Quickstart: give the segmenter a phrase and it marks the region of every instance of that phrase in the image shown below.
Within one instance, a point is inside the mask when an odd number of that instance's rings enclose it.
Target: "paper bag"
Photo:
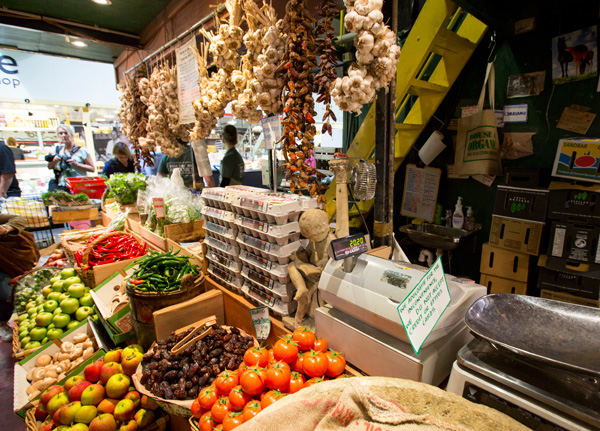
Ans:
[[[459,175],[474,175],[478,174],[497,175],[502,175],[502,168],[500,156],[500,143],[498,137],[494,107],[495,77],[493,63],[488,63],[486,74],[478,105],[478,112],[470,116],[459,119],[455,157],[454,172]],[[489,84],[490,110],[483,110],[483,107],[486,91],[486,84]]]

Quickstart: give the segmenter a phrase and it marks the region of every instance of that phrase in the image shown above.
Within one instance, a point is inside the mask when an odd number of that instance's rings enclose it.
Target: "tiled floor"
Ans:
[[[12,356],[12,343],[7,343],[0,341],[0,430],[21,431],[26,429],[25,423],[14,414],[13,409],[13,382],[14,366],[15,360]]]

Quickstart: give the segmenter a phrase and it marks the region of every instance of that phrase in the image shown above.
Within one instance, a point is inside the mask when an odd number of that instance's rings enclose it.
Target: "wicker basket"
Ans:
[[[188,421],[190,425],[191,431],[200,431],[199,426],[199,420],[193,416],[190,416]]]
[[[106,227],[98,227],[82,230],[68,231],[62,234],[59,234],[60,242],[69,261],[74,265],[76,264],[75,256],[75,252],[87,246],[87,241],[93,236],[100,235],[105,231]]]
[[[21,347],[19,338],[18,333],[18,324],[16,320],[14,321],[13,336],[12,342],[13,346],[13,356],[19,361],[20,361],[36,351],[39,347],[32,349],[25,350]]]

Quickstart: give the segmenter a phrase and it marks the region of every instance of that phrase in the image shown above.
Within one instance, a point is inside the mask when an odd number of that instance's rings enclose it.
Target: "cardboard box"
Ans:
[[[167,244],[166,239],[152,232],[146,228],[142,225],[140,225],[140,234],[143,239],[151,244],[158,249],[163,251],[167,251]]]
[[[558,292],[566,293],[584,298],[595,300],[600,300],[600,278],[595,273],[596,277],[589,277],[584,273],[566,270],[560,271],[551,269],[544,266],[546,260],[541,258],[539,264],[538,288]]]
[[[31,406],[26,391],[30,384],[26,378],[27,373],[34,367],[36,359],[42,354],[48,354],[51,356],[60,351],[60,347],[54,343],[47,343],[44,347],[39,349],[33,354],[14,365],[14,387],[13,406],[15,414],[24,420],[26,412]],[[72,341],[74,336],[79,333],[87,333],[90,338],[94,338],[92,330],[86,319],[79,325],[64,333],[60,338],[61,341]],[[70,377],[82,373],[84,368],[89,364],[105,354],[104,349],[99,349],[93,356],[68,373],[64,379],[57,383],[61,385]]]
[[[540,295],[541,298],[551,299],[574,304],[587,306],[596,308],[600,308],[600,300],[594,300],[571,295],[567,293],[550,291],[543,289]]]
[[[493,213],[495,215],[535,221],[545,222],[548,203],[549,194],[548,190],[543,189],[521,188],[499,185],[497,188],[495,203]]]
[[[576,186],[562,182],[551,182],[550,189],[548,211],[548,218],[574,223],[592,224],[600,227],[600,185]]]
[[[508,278],[517,281],[526,282],[528,277],[530,260],[530,256],[512,251],[491,246],[489,243],[484,243],[482,249],[482,255],[480,267],[480,272],[483,274],[492,275],[497,277]]]
[[[581,180],[593,182],[600,182],[600,139],[573,138],[560,139],[557,150],[553,167],[552,176],[571,179],[572,180]]]
[[[505,172],[505,184],[512,187],[533,188],[541,187],[540,181],[540,177],[543,176],[541,169],[535,168],[506,167]],[[549,176],[549,168],[546,176]]]
[[[490,233],[489,244],[498,247],[522,253],[533,255],[538,255],[540,250],[540,245],[542,241],[542,236],[545,223],[543,222],[529,221],[520,219],[497,216],[493,215]]]
[[[481,277],[480,284],[488,288],[488,294],[501,293],[510,293],[515,294],[526,295],[527,291],[527,283],[494,276],[486,274],[482,274]]]
[[[550,240],[548,246],[548,256],[562,259],[566,261],[565,266],[571,264],[575,266],[579,264],[586,264],[593,268],[595,266],[600,267],[600,227],[588,225],[581,225],[565,222],[553,221],[550,233]]]

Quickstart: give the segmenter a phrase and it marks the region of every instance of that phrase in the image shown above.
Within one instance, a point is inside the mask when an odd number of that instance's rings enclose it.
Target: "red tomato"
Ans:
[[[270,391],[265,394],[261,401],[261,409],[265,410],[264,409],[278,400],[284,397],[286,395],[276,390],[273,391]]]
[[[213,431],[223,431],[223,425],[221,424],[217,424],[213,429]]]
[[[241,385],[234,387],[229,394],[229,400],[232,410],[237,411],[241,411],[245,406],[248,402],[252,400],[252,396],[244,392]]]
[[[297,342],[298,346],[301,351],[311,350],[314,346],[315,339],[315,335],[313,331],[308,328],[304,327],[298,327],[293,334],[293,341]]]
[[[278,340],[275,344],[273,348],[274,356],[277,361],[283,361],[287,363],[293,362],[297,357],[299,350],[297,344],[293,341],[285,337]]]
[[[328,360],[328,368],[326,372],[326,375],[333,378],[343,374],[346,366],[346,361],[344,357],[340,354],[342,353],[331,350],[326,353]]]
[[[295,371],[294,370],[291,374],[290,382],[289,387],[289,394],[294,393],[298,391],[303,388],[305,383],[305,379],[303,375],[302,374]]]
[[[246,405],[243,410],[243,417],[245,422],[249,421],[251,419],[257,415],[261,410],[261,403],[257,400],[253,400],[246,404]]]
[[[290,364],[290,368],[295,371],[301,373],[303,373],[303,365],[304,357],[306,353],[301,351],[300,353],[299,351],[297,358],[291,363]]]
[[[242,374],[248,369],[248,367],[243,361],[237,369],[238,379],[241,378]]]
[[[269,361],[269,357],[268,350],[264,348],[260,347],[253,347],[248,349],[247,349],[244,355],[244,363],[249,367],[257,365],[260,367],[266,367]]]
[[[257,367],[250,368],[241,376],[240,383],[244,392],[252,396],[260,394],[265,388],[265,370]]]
[[[198,399],[201,407],[206,410],[210,410],[213,405],[216,401],[218,396],[215,388],[211,386],[210,387],[206,387],[202,389],[197,399]]]
[[[230,431],[243,423],[244,421],[242,414],[242,412],[229,412],[225,417],[222,424],[223,426],[223,431]]]
[[[287,392],[289,385],[291,373],[290,367],[286,362],[278,361],[267,369],[265,381],[266,386],[271,389],[278,390],[283,392]]]
[[[311,352],[305,355],[303,365],[304,373],[310,377],[319,377],[323,376],[326,372],[328,368],[329,361],[325,353],[318,351],[311,350]]]
[[[192,415],[199,420],[206,411],[206,410],[201,407],[199,402],[197,398],[196,400],[194,400],[192,404],[191,409]]]
[[[213,429],[216,425],[216,422],[212,419],[212,415],[210,411],[206,411],[199,420],[199,427],[200,431],[213,431]]]
[[[227,396],[232,389],[237,386],[239,382],[237,373],[227,370],[225,370],[218,375],[214,382],[217,390],[218,395]]]
[[[316,337],[318,338],[315,339],[313,350],[318,351],[326,352],[328,349],[328,345],[325,339]]]
[[[269,363],[272,363],[277,362],[274,355],[274,351],[273,349],[269,349],[268,351],[269,357]]]
[[[324,381],[324,379],[320,377],[314,377],[307,381],[306,382],[304,386],[305,388]]]
[[[349,378],[354,377],[351,375],[346,374],[342,374],[337,377],[336,378],[336,379]]]
[[[223,420],[231,408],[228,398],[223,396],[218,398],[218,399],[212,407],[211,410],[213,420],[218,423],[222,423]]]

